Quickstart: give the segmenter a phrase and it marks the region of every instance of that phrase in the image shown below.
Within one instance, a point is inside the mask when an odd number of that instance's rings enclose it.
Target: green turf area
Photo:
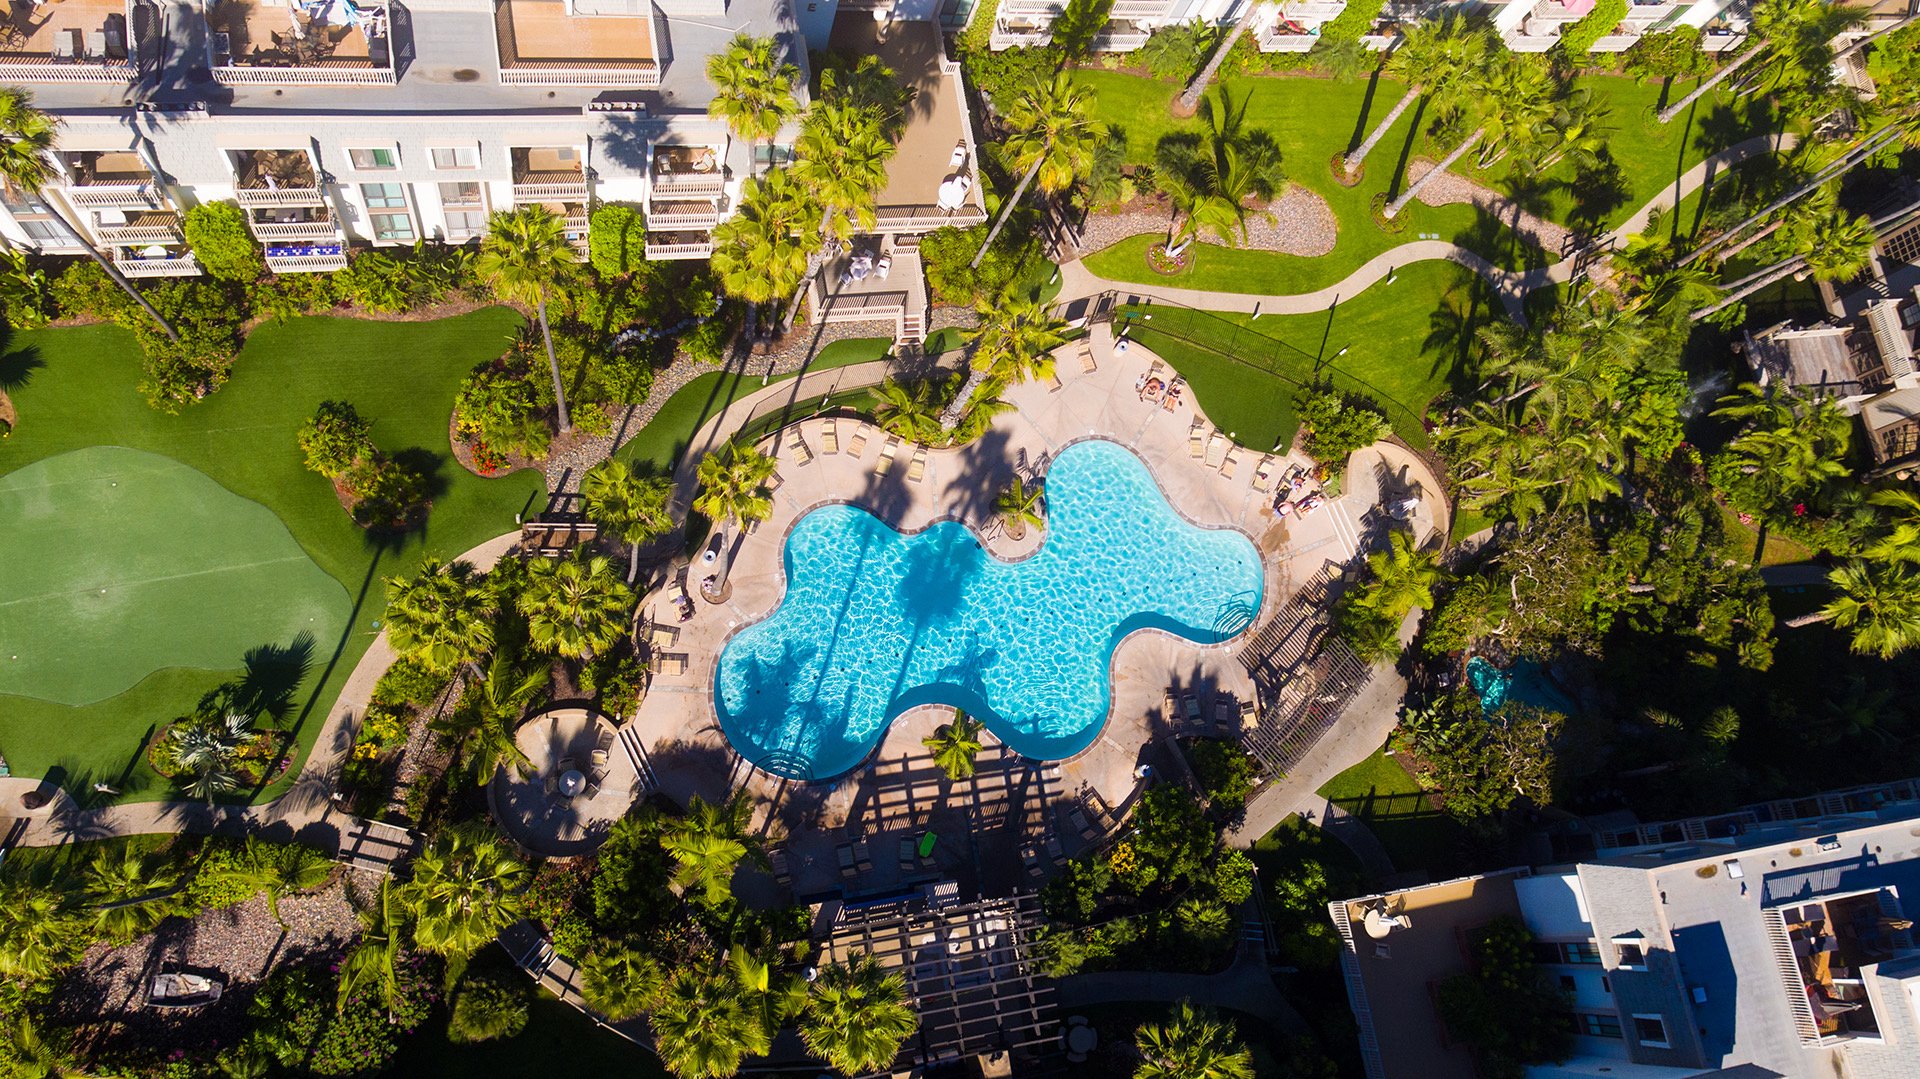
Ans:
[[[832,342],[822,347],[811,366],[817,369],[882,359],[890,353],[892,346],[892,339],[883,337],[849,339]]]
[[[236,496],[209,477],[168,457],[103,445],[61,454],[0,477],[0,517],[10,524],[0,535],[0,564],[10,568],[0,608],[0,640],[15,642],[0,659],[0,691],[70,705],[90,704],[126,691],[155,670],[174,667],[225,669],[249,648],[266,642],[289,646],[302,634],[317,641],[338,639],[351,604],[342,586],[313,563],[270,509]]]
[[[1292,402],[1299,386],[1329,378],[1338,386],[1367,394],[1385,406],[1396,434],[1418,448],[1428,444],[1422,421],[1427,403],[1447,389],[1475,328],[1486,319],[1490,301],[1476,275],[1449,262],[1418,263],[1327,312],[1302,315],[1215,314],[1162,305],[1122,309],[1120,316],[1134,339],[1163,357],[1188,380],[1203,412],[1245,446],[1290,445],[1297,423]]]
[[[1330,780],[1317,792],[1365,823],[1385,847],[1397,871],[1443,868],[1456,862],[1465,831],[1456,821],[1437,810],[1416,781],[1397,760],[1378,750],[1372,756]]]
[[[111,445],[161,455],[196,470],[239,498],[270,509],[300,549],[346,593],[349,629],[316,639],[287,717],[303,750],[310,746],[345,679],[368,645],[384,609],[383,576],[411,573],[426,552],[452,556],[513,527],[513,514],[531,503],[543,486],[537,472],[484,481],[457,467],[448,444],[447,425],[455,390],[472,365],[501,353],[520,319],[508,309],[495,308],[448,320],[415,323],[306,318],[261,326],[251,335],[226,387],[175,417],[154,411],[138,396],[139,352],[130,334],[114,326],[59,328],[19,334],[12,342],[7,365],[26,372],[8,391],[22,416],[16,435],[0,445],[0,478],[71,451]],[[0,747],[16,775],[41,775],[57,768],[68,787],[86,792],[97,778],[129,775],[128,798],[163,798],[167,790],[133,763],[147,734],[190,708],[206,688],[242,669],[245,649],[287,641],[259,638],[208,667],[163,670],[117,696],[80,707],[18,696],[0,697]],[[425,529],[392,546],[380,547],[348,519],[327,480],[305,469],[294,438],[298,425],[328,398],[350,401],[373,425],[375,443],[428,474],[434,502]],[[218,603],[196,594],[194,608],[143,613],[175,634],[220,637],[234,597]],[[11,598],[16,577],[0,574],[0,600]],[[288,777],[262,793],[270,798],[292,779]]]
[[[515,1037],[471,1044],[454,1043],[447,1037],[445,1010],[440,1007],[421,1029],[406,1040],[386,1074],[431,1079],[465,1079],[477,1075],[522,1079],[550,1075],[558,1065],[568,1072],[589,1075],[615,1075],[637,1079],[664,1079],[669,1074],[651,1052],[601,1027],[577,1009],[540,990],[532,1003],[527,1026]]]

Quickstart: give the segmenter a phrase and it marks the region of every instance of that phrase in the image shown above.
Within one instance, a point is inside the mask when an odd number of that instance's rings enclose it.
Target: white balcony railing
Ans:
[[[263,241],[342,241],[342,235],[336,224],[329,220],[295,222],[252,222],[252,235]]]
[[[653,198],[664,198],[685,196],[696,197],[717,197],[725,192],[726,176],[720,171],[702,172],[655,172],[649,188]]]
[[[320,190],[316,187],[300,188],[282,187],[277,189],[258,188],[240,189],[235,192],[236,202],[243,207],[317,207],[325,205]]]
[[[629,66],[624,64],[590,68],[566,66],[562,61],[550,67],[523,62],[499,69],[499,81],[505,85],[552,86],[587,86],[617,88],[656,88],[661,84],[660,68],[651,64]]]
[[[392,68],[343,66],[339,67],[281,67],[234,65],[212,67],[212,78],[223,85],[316,85],[339,86],[390,86],[397,84],[397,74]]]
[[[587,196],[587,185],[583,177],[579,182],[561,183],[526,183],[514,182],[513,193],[516,203],[520,203],[565,200],[584,200]]]
[[[68,200],[75,206],[85,208],[160,208],[166,205],[166,195],[156,183],[116,183],[112,184],[93,184],[66,188]]]
[[[135,77],[135,69],[128,60],[99,60],[58,62],[31,56],[17,55],[0,58],[0,83],[128,83]]]
[[[156,244],[176,244],[184,241],[178,224],[149,224],[145,225],[101,225],[96,230],[101,243],[111,246],[144,246]]]
[[[188,253],[179,256],[151,258],[115,258],[115,266],[124,275],[130,278],[197,276],[202,272],[192,254]]]
[[[650,212],[646,214],[646,221],[649,228],[667,231],[710,228],[718,224],[720,216],[717,209],[691,212]]]
[[[344,253],[332,254],[288,256],[267,255],[266,262],[270,271],[277,273],[325,272],[343,269],[348,265],[348,259]]]
[[[698,242],[658,243],[649,242],[645,244],[645,257],[650,260],[670,260],[706,258],[712,255],[713,245],[710,241]]]

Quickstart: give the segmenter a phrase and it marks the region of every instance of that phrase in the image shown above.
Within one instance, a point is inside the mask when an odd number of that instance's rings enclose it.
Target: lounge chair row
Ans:
[[[1228,437],[1216,429],[1210,433],[1204,421],[1196,419],[1189,429],[1189,451],[1192,458],[1218,470],[1225,479],[1233,480],[1241,464],[1244,448],[1234,445]],[[1255,491],[1265,493],[1272,489],[1276,473],[1284,463],[1284,459],[1273,454],[1263,454],[1254,472],[1251,485]]]
[[[836,455],[842,453],[840,417],[829,417],[821,422],[817,435],[821,454]],[[788,438],[797,466],[805,466],[814,460],[815,454],[807,442],[801,426],[795,426],[780,437]],[[902,447],[902,439],[889,436],[874,467],[876,475],[885,476],[891,472]],[[925,445],[915,444],[907,464],[906,477],[909,482],[920,482],[925,478],[929,450]],[[856,459],[862,456],[869,440],[868,426],[854,422],[852,434],[848,438],[843,451]]]

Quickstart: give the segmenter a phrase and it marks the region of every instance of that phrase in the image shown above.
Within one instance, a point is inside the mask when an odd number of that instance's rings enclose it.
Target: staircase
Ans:
[[[924,343],[926,335],[925,318],[924,312],[917,313],[909,312],[901,317],[896,336],[896,349],[912,348],[916,349]]]
[[[636,799],[643,799],[648,795],[659,790],[657,779],[639,734],[632,723],[619,728],[618,739],[634,768],[636,776],[633,794]]]
[[[1777,907],[1761,911],[1763,926],[1768,936],[1775,966],[1787,995],[1789,1007],[1793,1016],[1795,1031],[1803,1045],[1817,1045],[1820,1041],[1818,1026],[1814,1017],[1805,982],[1794,953],[1783,915]]]
[[[383,822],[350,817],[351,822],[343,831],[337,859],[350,867],[386,875],[391,873],[392,867],[412,852],[419,840],[418,835],[404,828]]]

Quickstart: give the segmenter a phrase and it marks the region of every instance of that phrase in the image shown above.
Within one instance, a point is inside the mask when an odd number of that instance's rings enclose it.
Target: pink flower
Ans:
[[[1796,503],[1792,510],[1797,518],[1805,515],[1807,511],[1807,506],[1803,503]]]

